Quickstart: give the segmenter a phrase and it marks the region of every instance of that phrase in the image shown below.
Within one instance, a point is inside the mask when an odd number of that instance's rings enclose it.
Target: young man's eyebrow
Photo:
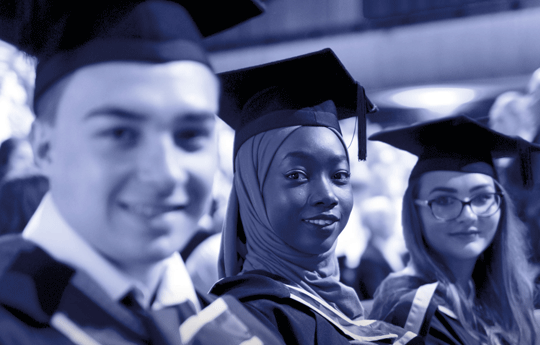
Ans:
[[[184,114],[180,116],[177,117],[177,121],[182,121],[199,122],[203,122],[212,120],[216,120],[216,116],[214,113],[208,112],[202,112],[198,113],[192,113]]]
[[[99,108],[92,111],[87,114],[84,119],[87,120],[96,117],[100,116],[111,117],[122,119],[131,120],[141,121],[146,119],[145,115],[137,113],[123,109],[114,107],[105,107],[103,108]]]

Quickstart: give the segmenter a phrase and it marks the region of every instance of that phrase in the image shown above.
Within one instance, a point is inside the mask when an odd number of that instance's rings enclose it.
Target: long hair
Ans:
[[[496,344],[504,343],[513,344],[534,344],[537,338],[533,310],[533,272],[527,260],[530,249],[525,239],[526,229],[517,216],[508,194],[500,184],[494,180],[497,191],[502,193],[501,215],[496,233],[492,242],[478,258],[471,278],[476,288],[472,297],[466,295],[465,291],[456,284],[453,275],[436,253],[428,245],[425,239],[423,225],[414,201],[418,196],[419,178],[410,181],[404,196],[402,214],[402,222],[405,241],[411,256],[411,260],[418,272],[428,279],[439,282],[445,289],[446,298],[467,331],[481,342]]]

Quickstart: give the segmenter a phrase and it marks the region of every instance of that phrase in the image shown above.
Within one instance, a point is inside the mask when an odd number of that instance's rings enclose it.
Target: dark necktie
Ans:
[[[181,343],[179,331],[179,327],[187,318],[197,313],[193,304],[190,300],[177,305],[169,306],[159,310],[145,310],[136,300],[133,292],[129,292],[120,302],[140,318],[146,329],[149,339],[149,344],[158,345],[176,345]]]

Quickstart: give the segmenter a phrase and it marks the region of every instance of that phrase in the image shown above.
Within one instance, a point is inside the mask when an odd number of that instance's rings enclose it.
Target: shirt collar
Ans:
[[[129,276],[115,266],[87,243],[64,219],[57,208],[50,193],[47,193],[22,233],[23,238],[32,241],[47,252],[55,259],[83,271],[96,281],[113,300],[118,301],[131,291],[136,291],[135,295],[139,303],[145,307],[149,307],[152,297],[152,292],[142,284]],[[155,264],[164,266],[162,277],[152,307],[154,309],[158,309],[183,302],[189,299],[193,302],[197,309],[201,309],[189,275],[179,254],[175,251],[174,255]]]

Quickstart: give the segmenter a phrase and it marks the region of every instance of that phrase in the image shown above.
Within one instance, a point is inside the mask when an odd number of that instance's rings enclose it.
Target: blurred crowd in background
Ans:
[[[407,179],[416,160],[414,156],[379,142],[368,142],[368,159],[364,161],[351,160],[351,168],[355,205],[348,224],[339,239],[337,250],[341,267],[341,280],[355,289],[362,300],[371,299],[379,283],[390,273],[402,269],[407,262],[407,254],[401,231],[401,201],[407,185]],[[48,183],[34,164],[29,135],[33,118],[28,97],[32,89],[31,82],[34,78],[33,61],[0,41],[0,234],[21,232],[48,188]],[[218,278],[217,261],[220,244],[220,233],[232,180],[232,150],[234,133],[226,124],[220,122],[219,138],[220,168],[215,178],[214,191],[214,202],[209,214],[201,220],[199,231],[181,253],[192,276],[194,284],[203,291],[207,291]],[[540,143],[540,68],[531,75],[527,89],[504,92],[490,105],[489,124],[492,128],[508,135],[518,135],[531,142]],[[534,198],[540,191],[540,158],[533,157],[535,187],[531,190],[525,190],[514,182],[518,170],[509,159],[498,161],[502,181],[508,186],[515,199],[521,217],[529,227],[533,249],[540,247],[540,205]],[[355,134],[356,119],[347,119],[342,124],[345,139],[350,143],[350,156],[354,157],[357,150]],[[368,136],[382,129],[380,124],[368,123]],[[540,253],[536,251],[533,261],[540,264]]]

